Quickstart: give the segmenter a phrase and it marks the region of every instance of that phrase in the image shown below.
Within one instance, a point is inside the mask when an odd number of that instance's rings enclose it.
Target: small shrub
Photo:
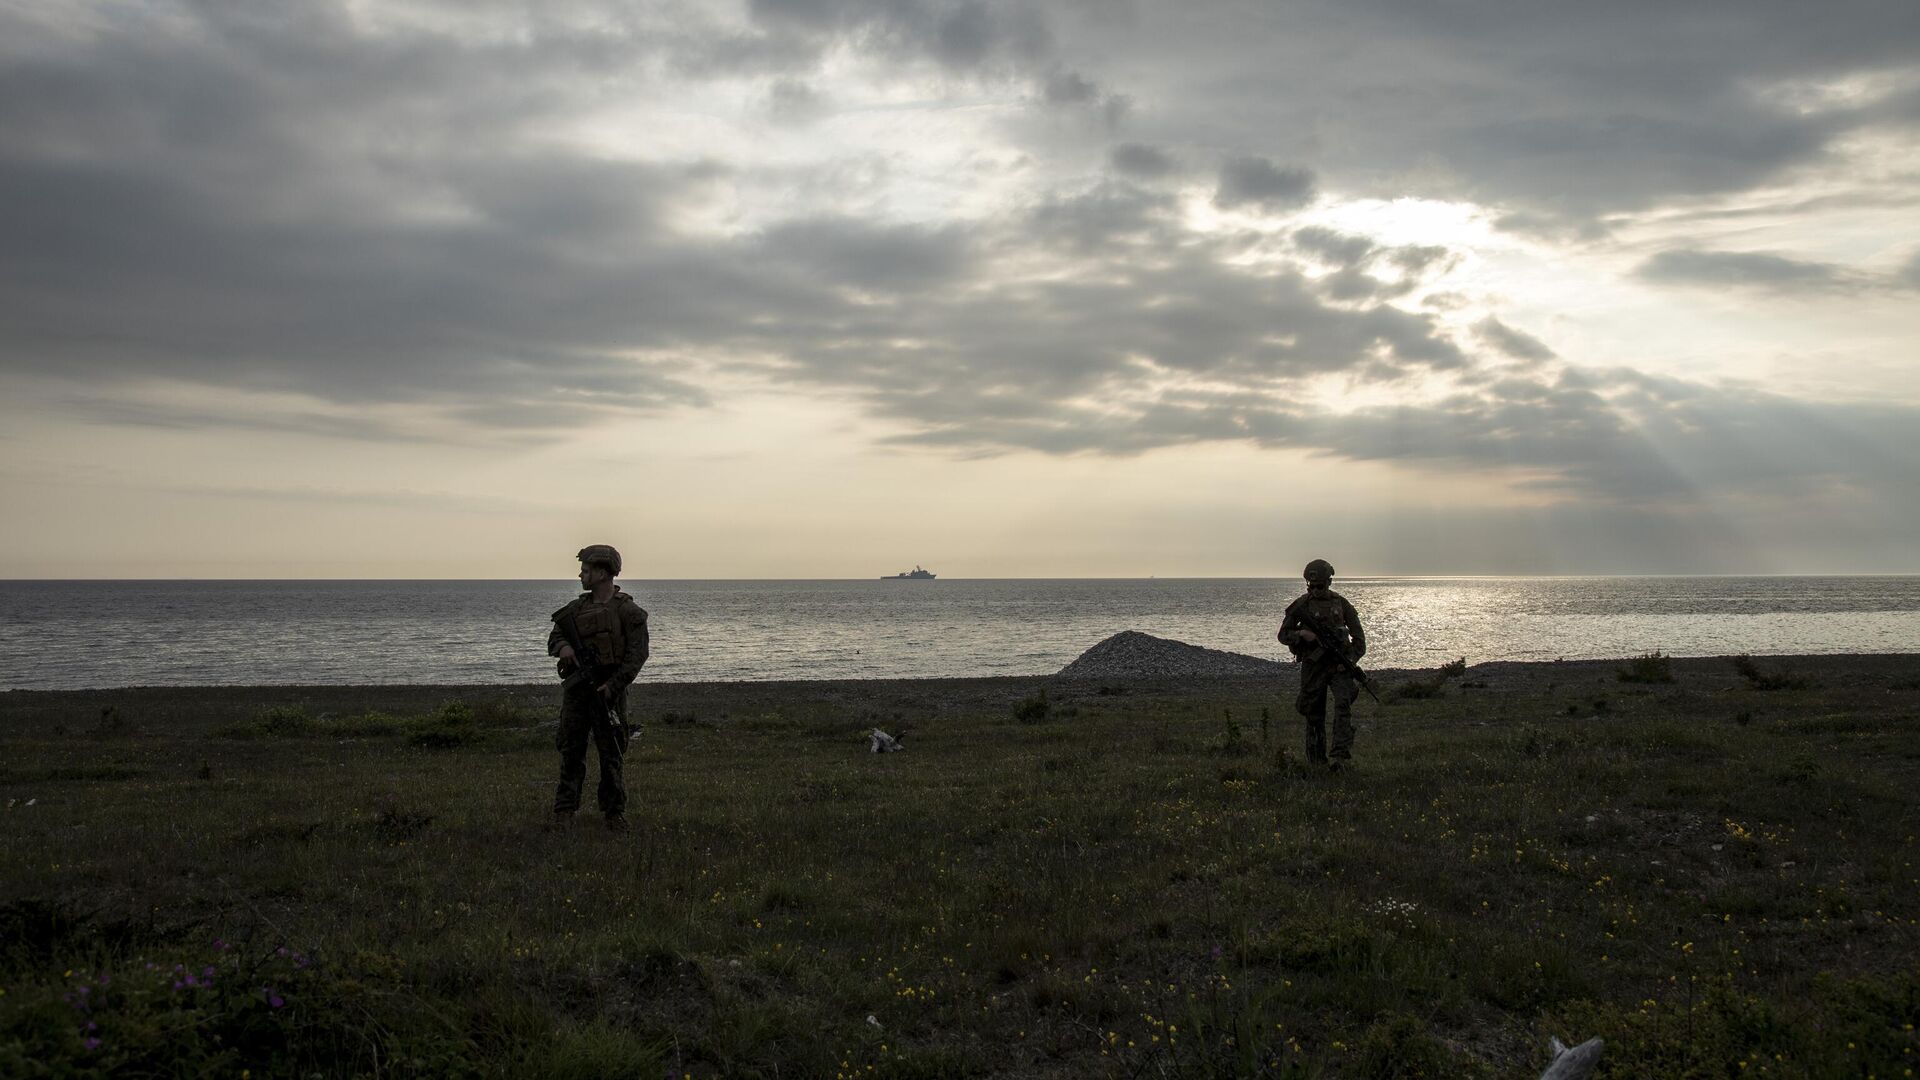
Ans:
[[[1230,708],[1223,710],[1224,718],[1223,740],[1218,749],[1227,753],[1238,753],[1244,746],[1244,738],[1240,727]]]
[[[1630,659],[1625,666],[1616,669],[1616,677],[1620,682],[1643,684],[1661,684],[1674,682],[1671,666],[1671,658],[1657,651]]]
[[[1443,696],[1446,682],[1463,675],[1466,670],[1466,660],[1462,657],[1439,666],[1428,678],[1409,681],[1398,685],[1390,691],[1386,700],[1390,701],[1431,699]]]
[[[1426,1080],[1458,1076],[1459,1072],[1444,1045],[1429,1032],[1424,1024],[1408,1015],[1393,1015],[1378,1020],[1367,1029],[1356,1048],[1353,1075],[1371,1080]]]
[[[316,722],[303,706],[274,706],[262,710],[251,719],[226,726],[212,733],[217,737],[239,739],[298,737],[312,734],[316,728]]]
[[[1765,691],[1810,689],[1815,685],[1811,680],[1792,674],[1784,669],[1770,672],[1759,667],[1749,655],[1741,654],[1733,659],[1734,669],[1755,689]]]
[[[1387,700],[1394,702],[1405,700],[1425,700],[1439,697],[1444,694],[1444,684],[1437,680],[1416,680],[1397,685],[1388,693]]]
[[[438,713],[424,718],[414,724],[408,739],[409,745],[429,749],[452,749],[474,744],[484,739],[485,733],[475,725],[473,711],[464,702],[452,701],[444,705]]]
[[[114,705],[108,705],[101,708],[99,721],[92,733],[97,736],[113,736],[127,734],[130,728],[123,714]]]
[[[377,710],[372,710],[357,717],[346,718],[329,725],[332,733],[342,737],[380,737],[398,734],[406,725],[402,718]]]
[[[1356,919],[1345,919],[1314,927],[1304,927],[1279,945],[1278,958],[1281,964],[1296,971],[1327,975],[1346,975],[1370,970],[1380,953],[1381,945],[1371,929]]]
[[[1578,745],[1575,738],[1564,725],[1556,724],[1545,726],[1528,723],[1522,725],[1510,738],[1509,745],[1516,756],[1532,759],[1537,759],[1565,752]]]
[[[1046,720],[1051,709],[1044,688],[1031,696],[1023,699],[1014,706],[1013,718],[1023,723],[1036,723]]]
[[[1820,762],[1811,754],[1805,751],[1798,751],[1776,768],[1773,775],[1777,781],[1802,787],[1814,787],[1821,777],[1822,769]]]

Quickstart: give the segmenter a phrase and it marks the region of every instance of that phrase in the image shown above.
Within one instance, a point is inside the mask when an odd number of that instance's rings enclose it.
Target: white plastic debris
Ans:
[[[870,753],[887,753],[899,751],[906,749],[899,740],[876,727],[870,734]]]
[[[1604,1046],[1603,1039],[1596,1037],[1570,1049],[1555,1036],[1550,1042],[1551,1061],[1539,1080],[1583,1080],[1594,1071]]]
[[[866,1022],[873,1027],[877,1029],[883,1029],[881,1024],[874,1015],[870,1014],[866,1018]]]

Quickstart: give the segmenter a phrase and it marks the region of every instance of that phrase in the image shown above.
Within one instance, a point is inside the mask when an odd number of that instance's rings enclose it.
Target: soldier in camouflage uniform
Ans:
[[[588,742],[596,747],[599,764],[597,800],[609,830],[624,831],[626,795],[623,773],[623,758],[630,732],[626,722],[627,690],[650,655],[647,613],[613,583],[622,566],[620,553],[609,545],[593,545],[579,551],[579,581],[585,592],[553,614],[554,626],[548,638],[548,653],[559,659],[560,675],[570,678],[582,664],[561,625],[570,622],[582,647],[591,651],[592,670],[565,683],[556,745],[562,757],[560,777],[553,804],[554,824],[567,825],[580,807]]]
[[[1277,636],[1300,661],[1301,681],[1295,709],[1306,719],[1306,754],[1309,762],[1337,767],[1351,759],[1354,734],[1350,708],[1359,691],[1352,676],[1327,650],[1338,649],[1351,660],[1358,661],[1366,652],[1366,637],[1353,605],[1329,587],[1335,571],[1325,560],[1315,559],[1304,568],[1308,590],[1289,605]],[[1302,612],[1308,613],[1337,639],[1324,642],[1302,623]],[[1334,705],[1333,740],[1329,751],[1326,729],[1327,696],[1331,694]]]

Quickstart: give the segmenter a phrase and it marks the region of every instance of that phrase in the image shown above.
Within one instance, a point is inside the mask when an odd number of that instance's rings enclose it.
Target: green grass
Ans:
[[[1671,658],[1657,651],[1631,658],[1625,665],[1616,669],[1616,678],[1621,682],[1647,684],[1665,684],[1674,682]]]
[[[556,760],[546,719],[554,690],[283,690],[0,696],[0,1075],[647,1076],[1532,1076],[1549,1034],[1609,1040],[1602,1076],[1902,1076],[1920,1054],[1920,876],[1913,867],[1920,824],[1920,695],[1858,680],[1761,690],[1720,664],[1673,663],[1676,684],[1624,691],[1609,665],[1379,707],[1363,700],[1357,770],[1333,775],[1300,767],[1291,685],[1191,691],[1050,686],[1037,716],[1038,680],[640,688],[642,731],[629,757],[632,833],[542,832]],[[910,723],[909,753],[867,755],[865,732]]]

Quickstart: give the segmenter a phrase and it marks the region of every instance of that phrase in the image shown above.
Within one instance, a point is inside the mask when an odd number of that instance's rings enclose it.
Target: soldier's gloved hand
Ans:
[[[577,663],[575,652],[570,644],[563,644],[560,649],[557,655],[558,659],[571,663]]]
[[[1296,631],[1296,638],[1303,643],[1310,644],[1317,642],[1317,636],[1312,630],[1303,627]]]

